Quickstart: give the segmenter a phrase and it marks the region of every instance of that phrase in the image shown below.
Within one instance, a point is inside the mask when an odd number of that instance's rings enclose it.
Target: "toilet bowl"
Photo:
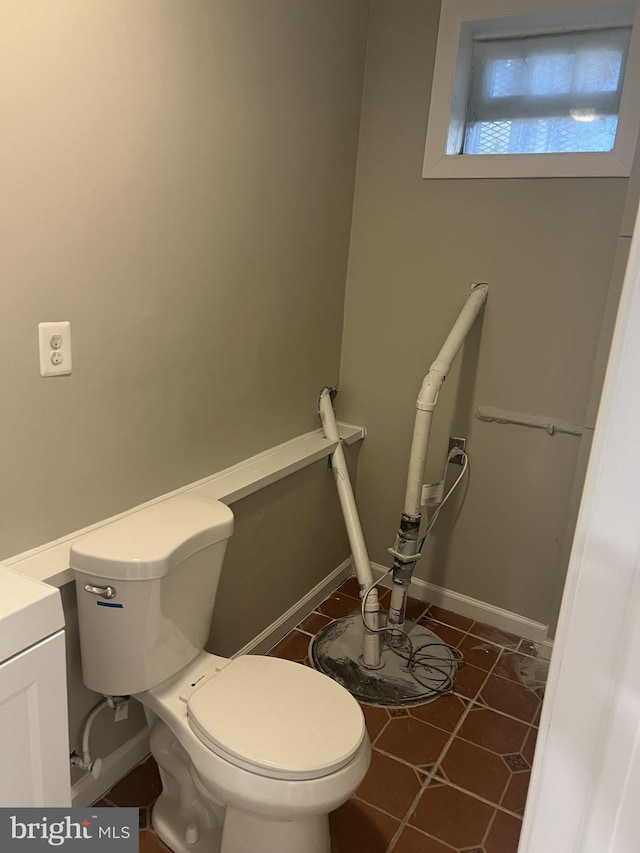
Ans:
[[[302,665],[276,658],[247,655],[228,659],[204,652],[227,538],[232,534],[233,515],[226,506],[195,493],[164,501],[105,526],[72,544],[70,563],[76,574],[83,674],[86,685],[106,695],[132,695],[144,705],[151,728],[151,750],[158,763],[164,789],[151,813],[157,834],[177,853],[330,853],[328,814],[346,801],[361,783],[370,762],[370,746],[360,706],[346,690],[323,674]]]
[[[329,850],[327,814],[344,803],[359,786],[370,762],[370,748],[360,708],[348,693],[343,697],[339,685],[307,667],[277,658],[245,656],[229,661],[203,652],[190,666],[155,689],[136,696],[169,731],[182,749],[182,765],[190,764],[191,779],[167,766],[162,750],[154,751],[155,724],[151,747],[163,775],[171,773],[175,781],[172,807],[161,797],[151,818],[160,836],[177,852],[200,850],[184,840],[190,826],[196,825],[200,802],[194,811],[194,786],[207,805],[226,807],[220,841],[221,851],[262,851],[266,853],[287,850],[323,853]],[[180,826],[167,830],[164,814],[179,812],[180,803],[191,803],[180,818]],[[265,684],[271,692],[258,701]],[[205,824],[196,835],[207,836]]]

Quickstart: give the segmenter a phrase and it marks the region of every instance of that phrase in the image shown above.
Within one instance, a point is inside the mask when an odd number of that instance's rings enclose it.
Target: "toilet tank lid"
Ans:
[[[79,573],[107,579],[145,580],[162,577],[190,556],[205,547],[229,538],[233,530],[233,512],[220,502],[199,494],[189,493],[173,497],[139,510],[107,524],[72,543],[70,550],[70,568]]]

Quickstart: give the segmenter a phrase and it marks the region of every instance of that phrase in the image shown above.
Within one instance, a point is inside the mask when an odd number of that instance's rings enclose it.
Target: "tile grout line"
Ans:
[[[402,831],[408,827],[410,829],[423,836],[426,840],[435,841],[438,845],[443,847],[449,853],[458,853],[458,851],[446,842],[442,841],[435,836],[411,824],[406,824]],[[395,833],[388,847],[386,848],[385,853],[390,853],[395,847],[400,839],[400,836],[396,837],[399,833]],[[484,853],[483,849],[480,853]]]
[[[409,825],[409,821],[415,810],[425,790],[433,778],[433,773],[429,773],[420,788],[420,789],[412,801],[391,840],[384,853],[390,853],[394,849],[406,827]]]
[[[434,775],[440,769],[442,762],[446,755],[453,741],[457,735],[469,714],[475,703],[475,699],[468,699],[468,705],[458,722],[452,731],[448,740],[440,753],[439,757],[433,768],[432,774]],[[487,672],[486,676],[476,694],[477,698],[497,663],[498,658]]]
[[[383,726],[376,736],[371,741],[371,749],[374,749],[376,743],[379,739],[390,723],[392,718],[389,714],[387,722]],[[365,720],[365,729],[366,727],[366,718]],[[381,752],[383,750],[377,750]]]
[[[454,727],[438,758],[432,768],[412,802],[385,852],[390,853],[397,844],[404,830],[408,825],[425,790],[434,779],[436,770],[438,769],[443,758],[450,745],[466,718],[472,706],[472,701],[468,699],[468,703],[460,718]]]
[[[524,720],[520,717],[515,716],[490,706],[482,704],[476,700],[468,700],[479,709],[490,710],[502,717],[512,720],[530,728],[540,729],[538,728],[540,727],[531,721]]]
[[[420,765],[412,764],[404,759],[403,759],[392,753],[390,753],[378,747],[374,747],[375,751],[387,758],[393,759],[404,766],[409,768],[415,771],[419,771]],[[430,775],[432,771],[421,771],[425,774]],[[443,730],[438,730],[444,733],[447,733]]]
[[[354,794],[351,799],[354,799],[366,806],[374,809],[391,818],[395,821],[400,821],[400,818],[378,805],[376,805],[360,797]]]
[[[483,836],[482,840],[481,845],[483,849],[492,829],[497,817],[498,811],[496,808],[489,822],[486,830]]]
[[[513,811],[500,804],[497,804],[479,795],[468,790],[453,782],[441,780],[436,777],[434,781],[440,781],[452,788],[494,809],[509,815],[522,821],[523,815]]]

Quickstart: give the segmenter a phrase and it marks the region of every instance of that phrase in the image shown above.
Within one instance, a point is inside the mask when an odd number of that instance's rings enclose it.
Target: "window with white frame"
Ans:
[[[474,41],[470,89],[461,154],[488,154],[611,151],[614,147],[627,51],[631,28],[612,28],[587,31],[513,38]]]
[[[575,0],[555,0],[564,7],[553,11],[546,0],[528,0],[529,14],[504,14],[523,9],[523,0],[443,0],[423,173],[423,177],[517,177],[597,175],[629,175],[640,121],[639,86],[623,85],[639,71],[637,38],[632,34],[636,3],[601,2],[577,8]]]

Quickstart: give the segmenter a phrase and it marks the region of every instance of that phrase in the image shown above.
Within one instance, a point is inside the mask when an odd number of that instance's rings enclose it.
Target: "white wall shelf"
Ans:
[[[71,542],[106,524],[176,495],[188,492],[196,492],[221,501],[226,504],[231,504],[280,480],[330,455],[337,446],[337,442],[326,439],[320,428],[262,452],[213,475],[180,488],[112,517],[71,533],[59,539],[6,559],[2,564],[30,577],[60,587],[72,581],[75,577],[69,566],[69,549]],[[338,423],[340,436],[345,444],[349,445],[365,438],[366,430],[362,427]]]

